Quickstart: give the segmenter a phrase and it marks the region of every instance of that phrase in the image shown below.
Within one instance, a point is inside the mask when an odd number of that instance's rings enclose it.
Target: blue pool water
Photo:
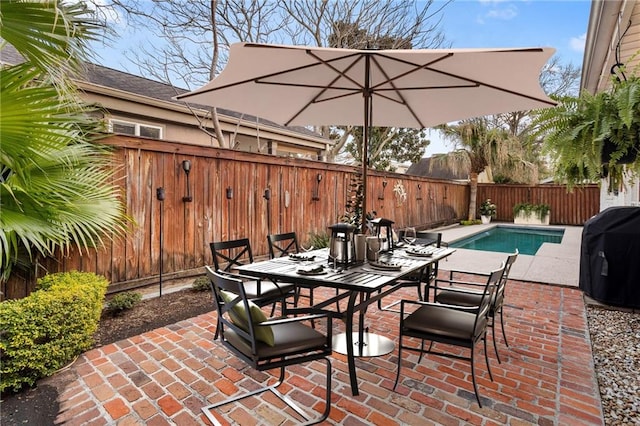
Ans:
[[[564,229],[549,229],[518,227],[498,226],[491,229],[448,244],[450,247],[477,250],[511,253],[517,248],[521,254],[530,255],[534,255],[543,243],[547,242],[552,243],[560,243],[564,233]]]

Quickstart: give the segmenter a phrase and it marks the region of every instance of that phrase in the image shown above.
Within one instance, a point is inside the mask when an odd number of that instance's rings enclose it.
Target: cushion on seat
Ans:
[[[255,325],[264,322],[268,319],[262,310],[257,305],[250,301],[248,301],[249,307],[254,325],[254,329],[256,339],[270,346],[274,346],[274,334],[272,328],[269,326],[265,326]],[[248,322],[249,318],[244,306],[242,303],[236,303],[229,312],[232,321],[237,325],[247,332],[249,331]],[[233,293],[222,290],[221,289],[220,294],[226,305],[239,296]]]
[[[445,289],[438,292],[436,296],[436,301],[440,303],[462,306],[479,306],[481,302],[483,294],[477,292],[473,292],[466,293],[454,291],[449,291]]]
[[[450,291],[445,289],[440,291],[436,295],[436,301],[440,303],[461,306],[479,306],[482,299],[482,293],[475,292],[471,292]],[[490,316],[493,316],[493,305],[496,296],[494,292],[492,299],[492,304],[489,312]]]
[[[447,337],[447,338],[469,340],[474,334],[474,325],[476,314],[472,313],[454,310],[450,308],[433,305],[429,305],[421,307],[407,317],[404,321],[404,325],[405,329],[415,330],[424,333]]]
[[[295,285],[291,284],[279,284],[276,286],[273,282],[267,281],[260,281],[260,293],[258,294],[258,281],[246,281],[243,283],[247,297],[247,298],[252,299],[263,297],[276,296],[286,294],[291,292],[295,289]]]
[[[269,327],[273,330],[274,340],[274,345],[260,344],[257,347],[257,353],[259,357],[272,357],[284,353],[290,353],[296,351],[312,350],[321,347],[327,343],[327,338],[319,332],[298,322],[279,324]],[[230,330],[225,332],[225,338],[236,348],[248,356],[252,356],[250,343],[235,333]]]

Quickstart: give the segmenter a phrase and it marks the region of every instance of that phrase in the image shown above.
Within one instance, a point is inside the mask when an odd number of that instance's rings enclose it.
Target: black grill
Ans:
[[[579,287],[583,290],[586,295],[597,301],[611,305],[630,308],[640,308],[640,207],[612,207],[603,211],[586,222],[583,229],[581,247]]]

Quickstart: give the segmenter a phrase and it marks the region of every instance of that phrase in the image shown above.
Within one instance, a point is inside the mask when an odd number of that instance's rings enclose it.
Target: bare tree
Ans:
[[[118,11],[128,22],[152,34],[159,41],[143,46],[139,46],[127,54],[128,59],[139,68],[140,72],[161,81],[190,89],[201,85],[219,73],[228,60],[228,48],[234,41],[324,46],[337,45],[329,39],[336,36],[341,40],[340,47],[362,48],[372,40],[391,40],[396,43],[386,48],[428,48],[443,47],[445,39],[440,27],[442,12],[449,1],[346,0],[336,1],[310,0],[195,0],[191,1],[177,0],[108,0],[102,1],[92,0],[98,10],[108,8]],[[336,137],[335,146],[327,156],[332,157],[342,150],[350,135],[350,127],[336,133],[329,125],[315,129],[326,137]],[[366,39],[359,39],[351,33],[357,28],[366,28]],[[218,129],[215,134],[221,146],[234,146],[224,141]],[[216,124],[216,115],[213,109],[214,127],[219,128]],[[339,22],[349,23],[340,27]]]

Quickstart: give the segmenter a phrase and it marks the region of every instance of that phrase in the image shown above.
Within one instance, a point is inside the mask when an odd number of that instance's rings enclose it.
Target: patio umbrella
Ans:
[[[556,104],[544,94],[539,84],[539,71],[556,49],[549,48],[373,50],[364,50],[242,43],[230,46],[229,60],[222,73],[199,89],[180,95],[175,99],[248,113],[285,125],[350,125],[363,126],[363,147],[362,158],[364,194],[363,208],[366,213],[366,198],[369,130],[371,126],[425,128],[448,122],[485,115],[547,107]]]

